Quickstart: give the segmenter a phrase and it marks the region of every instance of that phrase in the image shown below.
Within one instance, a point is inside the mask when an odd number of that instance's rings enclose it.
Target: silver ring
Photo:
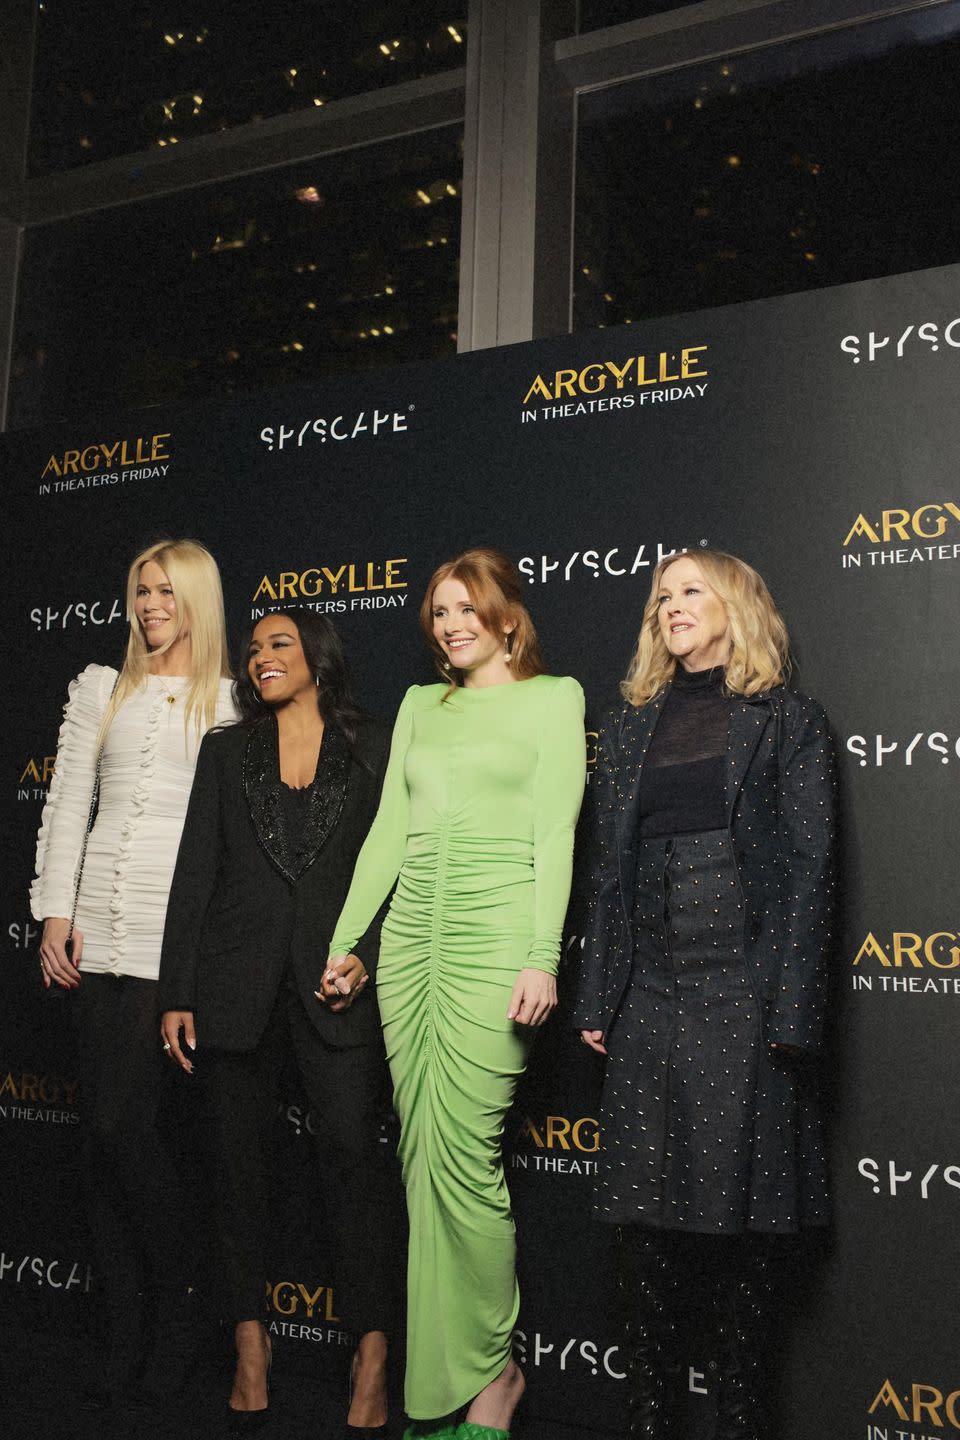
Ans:
[[[165,1052],[169,1052],[172,1047],[170,1043],[164,1043],[163,1047],[162,1047]]]

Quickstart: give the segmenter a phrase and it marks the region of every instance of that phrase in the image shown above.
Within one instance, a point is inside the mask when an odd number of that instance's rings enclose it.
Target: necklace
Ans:
[[[157,678],[163,691],[166,702],[170,705],[176,704],[177,695],[171,691],[162,674],[155,674],[155,678]]]

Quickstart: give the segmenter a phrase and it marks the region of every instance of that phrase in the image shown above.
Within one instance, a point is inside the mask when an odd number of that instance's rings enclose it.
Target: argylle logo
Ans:
[[[163,432],[158,434],[91,443],[50,455],[42,471],[40,487],[40,495],[105,486],[110,486],[137,480],[163,478],[169,470],[171,432]]]
[[[56,754],[37,757],[32,756],[28,758],[21,770],[18,781],[17,797],[18,801],[45,801],[48,787],[54,773]]]
[[[911,508],[895,507],[872,513],[860,512],[853,521],[843,542],[842,564],[844,569],[861,569],[865,557],[870,567],[881,568],[896,565],[960,559],[960,505],[950,500],[928,502]]]
[[[0,1080],[0,1121],[25,1122],[52,1125],[75,1125],[81,1121],[77,1108],[79,1084],[77,1077],[69,1077],[50,1072],[8,1071]]]
[[[335,1311],[333,1289],[327,1285],[313,1286],[290,1280],[266,1283],[267,1306],[271,1313],[268,1327],[272,1334],[290,1339],[330,1345],[353,1345],[356,1339],[347,1331],[339,1328],[340,1320]]]
[[[300,605],[323,612],[340,612],[402,608],[409,597],[401,592],[409,586],[403,569],[408,563],[406,556],[379,561],[343,561],[262,575],[253,596],[253,618],[259,619],[267,612],[289,605]]]
[[[897,1419],[911,1424],[943,1428],[947,1426],[960,1431],[960,1388],[914,1383],[902,1391],[887,1377],[870,1405],[867,1413],[872,1416],[881,1414],[885,1420]],[[887,1431],[871,1425],[868,1429],[868,1440],[887,1440]]]
[[[609,359],[589,363],[579,368],[561,368],[545,375],[538,373],[530,383],[523,398],[521,420],[524,424],[610,411],[628,410],[638,406],[653,406],[678,400],[704,398],[709,382],[706,361],[707,345],[696,345],[659,353],[632,355],[619,362]]]
[[[853,988],[857,991],[876,991],[914,995],[960,995],[960,932],[942,930],[922,934],[918,932],[893,932],[888,936],[869,931],[853,958]]]
[[[513,1151],[510,1157],[510,1168],[570,1175],[596,1175],[598,1166],[595,1159],[588,1158],[596,1155],[600,1148],[599,1124],[595,1118],[586,1116],[573,1119],[560,1115],[546,1115],[542,1119],[524,1118],[514,1138]]]

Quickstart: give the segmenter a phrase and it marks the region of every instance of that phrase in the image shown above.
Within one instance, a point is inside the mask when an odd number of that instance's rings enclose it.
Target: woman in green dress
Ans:
[[[413,1422],[406,1435],[459,1436],[463,1440],[493,1440],[506,1435],[525,1381],[510,1352],[519,1303],[515,1271],[515,1232],[500,1153],[504,1120],[528,1057],[530,1036],[554,1008],[561,933],[569,896],[574,830],[586,777],[582,690],[573,678],[546,676],[514,564],[494,550],[474,549],[438,568],[431,580],[419,618],[447,683],[409,689],[399,710],[379,812],[357,861],[352,885],[334,934],[323,987],[327,995],[348,993],[365,980],[364,964],[352,948],[396,883],[382,935],[376,987],[402,1132],[400,1146],[410,1223],[406,1408]],[[456,1428],[453,1418],[466,1405],[466,1419]]]

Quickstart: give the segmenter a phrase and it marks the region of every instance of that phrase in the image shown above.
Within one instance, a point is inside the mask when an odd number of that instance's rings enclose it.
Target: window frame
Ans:
[[[5,117],[0,129],[0,430],[6,427],[21,259],[31,227],[305,161],[455,123],[464,125],[458,350],[464,352],[571,331],[573,295],[573,237],[578,102],[581,94],[647,76],[952,3],[948,0],[719,0],[709,0],[578,36],[573,34],[576,0],[469,0],[466,66],[183,142],[174,150],[158,148],[40,177],[25,177],[35,14],[32,0],[11,0],[6,23],[6,71],[15,78],[5,98]]]

